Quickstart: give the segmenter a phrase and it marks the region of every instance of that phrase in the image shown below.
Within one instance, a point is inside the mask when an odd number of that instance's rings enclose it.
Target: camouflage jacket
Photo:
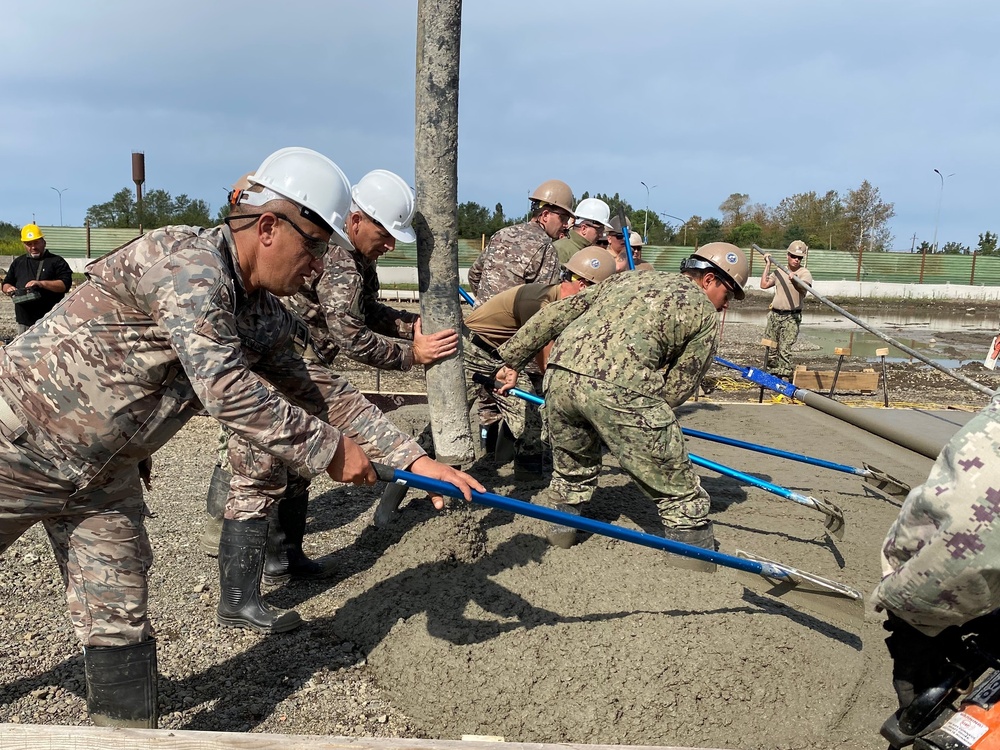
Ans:
[[[648,271],[641,273],[622,273],[544,308],[530,319],[499,351],[505,362],[519,371],[545,343],[557,337],[548,361],[548,367],[557,367],[603,380],[629,390],[666,401],[672,407],[681,404],[692,394],[711,363],[715,351],[718,326],[718,313],[702,290],[689,278],[676,273]]]
[[[51,314],[0,352],[0,389],[35,443],[76,487],[96,486],[154,453],[201,409],[244,438],[287,463],[304,476],[320,475],[331,462],[342,433],[358,441],[367,454],[403,468],[424,453],[413,440],[399,431],[344,379],[318,364],[307,364],[296,350],[307,344],[306,327],[269,292],[245,293],[232,236],[225,225],[211,229],[175,226],[153,231],[87,266],[88,281],[63,300]]]
[[[332,246],[324,261],[324,270],[320,275],[312,277],[286,304],[308,324],[315,353],[330,366],[340,351],[352,359],[381,369],[408,370],[413,366],[413,345],[400,339],[412,340],[414,324],[420,316],[392,308],[379,301],[379,284],[376,262],[368,259],[358,251]]]
[[[478,305],[508,288],[528,283],[553,284],[559,280],[559,261],[551,239],[538,222],[528,222],[503,228],[493,235],[487,245],[469,270],[468,279]]]
[[[1000,436],[1000,396],[995,396],[989,405],[952,438],[939,455],[925,483],[911,490],[886,538],[882,550],[883,578],[873,593],[874,603],[891,611],[927,635],[934,636],[949,626],[962,624],[1000,608]]]

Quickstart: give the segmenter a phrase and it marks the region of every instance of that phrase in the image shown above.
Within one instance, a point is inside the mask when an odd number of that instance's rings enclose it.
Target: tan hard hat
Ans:
[[[610,223],[613,228],[608,232],[611,234],[623,234],[622,230],[621,221],[618,215],[616,214],[611,217]],[[625,223],[629,230],[631,230],[631,222],[626,215]]]
[[[749,272],[749,265],[745,253],[738,247],[730,243],[720,242],[712,242],[701,247],[693,253],[687,261],[682,262],[682,271],[689,261],[695,261],[688,267],[701,268],[706,268],[702,263],[707,262],[712,270],[722,275],[723,279],[728,279],[736,287],[734,294],[737,301],[745,298],[745,286]]]
[[[597,283],[606,279],[616,272],[616,257],[611,251],[595,245],[584,248],[574,254],[564,265],[566,269],[592,283]]]
[[[629,240],[631,247],[636,248],[643,248],[644,242],[642,236],[637,232],[631,231],[629,236]]]
[[[571,187],[563,181],[553,179],[544,182],[536,188],[534,192],[529,196],[530,200],[543,204],[551,204],[563,209],[575,218],[574,207],[575,202]]]
[[[787,250],[787,254],[800,258],[805,256],[806,252],[809,248],[802,240],[795,240],[790,243]]]

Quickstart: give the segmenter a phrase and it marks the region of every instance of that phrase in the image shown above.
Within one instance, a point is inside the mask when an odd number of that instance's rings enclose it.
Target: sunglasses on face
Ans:
[[[318,238],[308,234],[286,215],[279,212],[274,212],[274,215],[279,219],[289,224],[303,239],[304,249],[312,256],[317,259],[321,259],[327,254],[329,247],[328,240]]]

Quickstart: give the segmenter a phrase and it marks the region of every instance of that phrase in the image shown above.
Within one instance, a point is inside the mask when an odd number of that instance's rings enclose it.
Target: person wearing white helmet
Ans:
[[[574,224],[567,236],[555,241],[553,244],[561,264],[565,264],[575,253],[582,249],[593,245],[607,230],[611,229],[610,218],[610,208],[607,203],[602,200],[594,198],[584,198],[577,206],[575,212],[576,216]]]
[[[322,271],[314,274],[284,303],[308,325],[312,352],[329,367],[339,353],[379,369],[408,371],[414,364],[427,365],[457,352],[458,334],[452,329],[423,335],[419,315],[387,306],[379,300],[378,258],[394,249],[396,241],[412,242],[416,239],[411,224],[415,208],[413,191],[400,176],[382,169],[367,173],[351,190],[352,204],[344,228],[324,258]],[[274,457],[256,455],[246,440],[237,437],[228,439],[228,460],[222,457],[212,476],[206,501],[208,520],[199,544],[207,554],[217,555],[222,519],[238,509],[270,504],[273,497],[280,498],[269,527],[262,581],[272,586],[289,580],[322,577],[330,572],[327,567],[308,558],[303,549],[310,481],[295,472],[287,472]],[[228,624],[272,633],[273,624],[251,612],[242,622],[235,615]]]
[[[64,582],[72,625],[82,645],[88,712],[95,725],[156,728],[158,714],[156,648],[148,607],[149,572],[153,557],[146,529],[141,467],[193,417],[204,412],[249,441],[257,453],[273,455],[305,477],[326,473],[337,482],[373,485],[377,477],[369,456],[393,466],[439,477],[460,486],[469,500],[478,480],[432,460],[409,435],[402,433],[344,379],[300,356],[308,338],[305,327],[277,299],[292,293],[320,267],[332,234],[339,233],[350,204],[350,184],[335,163],[309,148],[284,148],[268,157],[249,179],[249,186],[223,225],[210,228],[169,226],[153,230],[87,266],[87,279],[46,316],[0,351],[0,529],[0,555],[37,522],[44,525]],[[220,551],[220,617],[260,604],[258,588],[268,521],[260,509],[224,521]],[[269,610],[276,622],[284,615]]]

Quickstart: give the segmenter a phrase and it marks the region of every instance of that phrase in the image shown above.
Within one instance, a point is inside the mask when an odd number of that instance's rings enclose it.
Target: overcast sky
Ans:
[[[997,177],[1000,172],[1000,41],[1000,4],[992,1],[846,0],[699,0],[594,2],[590,0],[465,0],[463,15],[459,140],[459,199],[522,212],[529,192],[544,179],[563,178],[576,192],[618,192],[634,205],[652,209],[685,218],[720,216],[718,205],[734,191],[771,206],[795,192],[856,189],[867,178],[896,209],[890,227],[898,250],[934,237],[975,247],[980,232],[1000,230]],[[214,216],[232,182],[278,147],[310,146],[333,158],[354,182],[374,167],[396,171],[412,183],[416,0],[328,0],[271,2],[12,0],[4,5],[0,71],[6,106],[0,126],[0,221],[60,224],[58,189],[62,190],[62,223],[80,226],[87,208],[131,184],[131,151],[145,151],[147,190],[159,188],[208,201]]]

